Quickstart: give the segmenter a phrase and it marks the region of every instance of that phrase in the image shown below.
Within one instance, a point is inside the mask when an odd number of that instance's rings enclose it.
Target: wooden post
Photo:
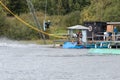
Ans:
[[[115,33],[113,31],[113,41],[115,41]]]
[[[92,42],[94,42],[94,32],[92,32]]]

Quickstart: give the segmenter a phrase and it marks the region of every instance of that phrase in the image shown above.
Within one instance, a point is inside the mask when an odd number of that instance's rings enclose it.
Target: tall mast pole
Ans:
[[[47,9],[47,0],[46,0],[45,9],[45,19],[46,21],[46,17]]]
[[[43,31],[43,28],[41,27],[37,17],[35,13],[35,10],[33,5],[31,1],[32,0],[26,0],[30,11],[32,14],[34,21],[38,28],[39,29]],[[46,44],[45,37],[45,35],[39,32],[39,34],[43,40],[44,42],[44,44]]]
[[[46,30],[45,25],[46,21],[46,17],[47,9],[47,0],[45,2],[45,15],[43,23],[43,27],[44,31]]]

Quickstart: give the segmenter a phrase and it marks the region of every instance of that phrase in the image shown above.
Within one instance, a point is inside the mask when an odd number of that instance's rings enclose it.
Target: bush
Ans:
[[[6,31],[5,27],[6,25],[6,17],[4,12],[0,7],[0,14],[1,12],[0,17],[0,36],[3,36],[4,35],[4,31]]]
[[[4,36],[6,36],[11,39],[21,40],[25,40],[38,39],[39,37],[38,32],[35,31],[27,27],[25,27],[27,26],[23,24],[17,20],[13,17],[14,18],[11,18],[7,19],[7,23],[10,25],[6,26],[7,28],[7,30]]]
[[[63,18],[63,23],[68,27],[74,25],[80,24],[80,11],[76,11],[74,12],[73,12],[67,15]]]

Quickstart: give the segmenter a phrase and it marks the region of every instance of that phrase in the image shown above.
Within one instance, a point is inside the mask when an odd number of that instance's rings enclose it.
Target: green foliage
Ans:
[[[91,5],[85,8],[84,9],[81,14],[81,22],[86,21],[119,21],[120,20],[119,15],[120,17],[120,11],[119,13],[120,9],[119,7],[120,7],[119,3],[120,5],[120,1],[118,0],[91,0]]]
[[[0,18],[0,26],[3,26],[5,23],[5,17],[2,11],[0,10],[1,15]]]
[[[63,23],[66,24],[64,25],[68,27],[73,25],[80,24],[80,11],[76,11],[74,12],[73,12],[67,15],[63,18]]]
[[[5,31],[6,31],[6,27],[5,29],[6,23],[6,17],[4,12],[1,7],[0,5],[0,14],[1,12],[0,17],[0,36],[3,36]]]
[[[9,38],[19,40],[25,40],[38,39],[39,37],[38,32],[35,31],[27,27],[23,24],[20,23],[22,22],[20,22],[14,18],[13,18],[10,22],[8,18],[7,24],[8,22],[9,26],[7,26],[7,31],[6,36]],[[11,19],[11,18],[10,17],[10,19]]]
[[[90,1],[88,0],[47,0],[47,4],[46,5],[46,0],[32,0],[36,10],[39,11],[45,11],[45,5],[47,8],[47,13],[51,15],[64,15],[70,13],[74,11],[78,11],[79,9],[79,11],[83,10],[84,7],[90,4]]]
[[[8,0],[8,4],[7,5],[10,10],[14,13],[18,15],[19,15],[24,12],[27,12],[28,9],[26,8],[28,8],[26,2],[26,0]]]

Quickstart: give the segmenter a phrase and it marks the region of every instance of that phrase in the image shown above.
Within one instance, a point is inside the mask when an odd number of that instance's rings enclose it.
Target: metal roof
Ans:
[[[120,25],[120,22],[107,22],[107,24],[114,25]]]
[[[73,26],[67,28],[69,29],[75,29],[84,30],[88,30],[90,28],[80,25],[77,25]]]

